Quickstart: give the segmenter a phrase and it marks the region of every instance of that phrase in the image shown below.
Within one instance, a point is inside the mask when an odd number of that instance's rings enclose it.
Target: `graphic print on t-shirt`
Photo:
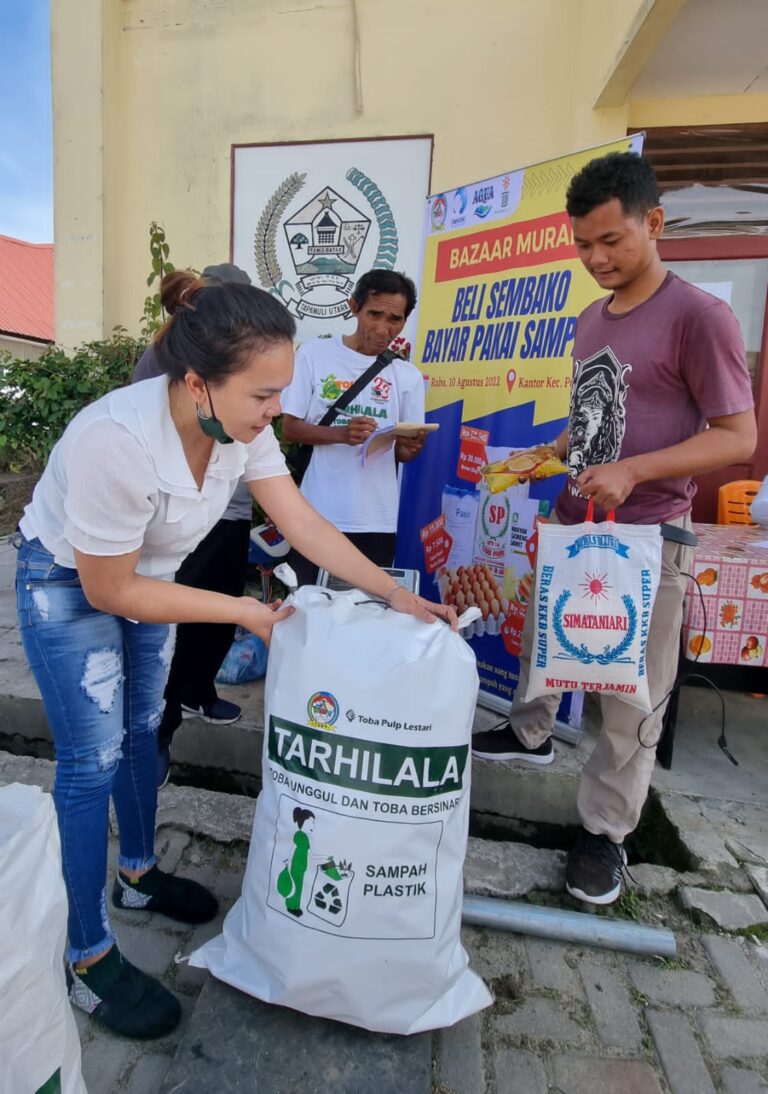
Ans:
[[[570,409],[567,463],[573,476],[579,475],[589,466],[614,462],[619,459],[626,426],[625,403],[628,385],[628,375],[632,368],[631,364],[621,364],[610,347],[606,346],[594,355],[575,363]]]
[[[387,419],[388,411],[393,383],[378,374],[357,398],[363,401],[353,402],[338,413],[333,425],[339,427],[348,423],[351,417],[362,416],[378,419]],[[327,407],[333,405],[345,390],[351,387],[354,381],[339,379],[332,373],[320,378],[320,398]]]

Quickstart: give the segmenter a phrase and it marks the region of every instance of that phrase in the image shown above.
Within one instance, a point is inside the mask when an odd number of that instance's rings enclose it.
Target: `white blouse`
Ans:
[[[169,579],[222,516],[241,476],[246,482],[289,474],[271,426],[246,445],[236,441],[224,447],[215,441],[201,489],[197,488],[170,412],[166,375],[109,393],[77,414],[56,444],[19,526],[27,540],[38,538],[60,566],[75,568],[74,550],[97,556],[118,556],[142,549],[136,571],[142,575]]]

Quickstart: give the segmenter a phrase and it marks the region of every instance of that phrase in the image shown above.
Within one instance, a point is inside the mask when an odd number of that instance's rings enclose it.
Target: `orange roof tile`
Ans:
[[[0,235],[0,332],[15,336],[54,341],[54,244],[34,244]]]

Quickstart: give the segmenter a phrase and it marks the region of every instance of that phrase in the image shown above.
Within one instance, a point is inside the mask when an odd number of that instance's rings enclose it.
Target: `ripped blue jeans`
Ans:
[[[157,730],[163,710],[163,695],[173,650],[175,627],[135,622],[94,610],[87,601],[76,570],[60,566],[37,539],[30,542],[20,537],[16,590],[22,644],[40,692],[54,738],[57,760],[54,793],[62,850],[63,873],[68,895],[69,960],[74,961],[97,955],[114,942],[107,911],[106,880],[110,794],[113,799],[119,828],[120,866],[138,871],[155,864],[154,840],[157,799]]]

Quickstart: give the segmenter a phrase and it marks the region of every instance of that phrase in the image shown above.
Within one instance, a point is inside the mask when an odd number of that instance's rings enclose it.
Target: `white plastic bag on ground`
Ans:
[[[660,576],[662,544],[659,525],[620,525],[611,520],[599,525],[589,520],[577,525],[541,524],[539,528],[535,598],[528,609],[536,612],[534,641],[526,701],[546,693],[580,690],[612,694],[648,713],[651,709],[646,668],[646,648],[650,621]]]
[[[228,915],[222,933],[191,956],[192,965],[207,966],[217,977],[263,1000],[378,1031],[404,1034],[448,1026],[490,1004],[492,999],[480,978],[469,969],[460,934],[470,783],[470,739],[478,682],[474,656],[464,641],[443,623],[426,624],[384,607],[357,590],[334,594],[304,586],[291,599],[297,613],[274,629],[266,682],[263,787],[257,806],[242,895]]]
[[[0,924],[0,1094],[86,1094],[80,1068],[80,1043],[66,988],[63,960],[66,936],[67,902],[61,870],[60,843],[52,798],[36,787],[13,784],[0,789]]]

